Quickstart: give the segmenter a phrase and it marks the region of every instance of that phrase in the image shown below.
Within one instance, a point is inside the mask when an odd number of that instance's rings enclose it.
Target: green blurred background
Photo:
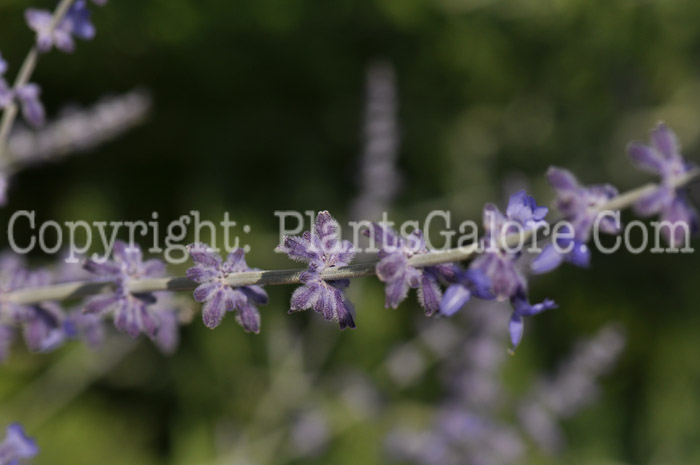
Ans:
[[[13,178],[9,205],[0,212],[0,225],[17,209],[36,209],[38,220],[147,220],[157,210],[163,224],[195,209],[215,221],[227,210],[237,222],[251,224],[249,264],[263,268],[290,267],[288,260],[271,252],[278,238],[274,210],[329,210],[343,221],[357,192],[366,70],[372,60],[383,59],[395,66],[401,131],[399,166],[404,184],[392,210],[395,219],[421,219],[434,208],[451,210],[454,220],[478,219],[484,201],[502,201],[504,179],[525,179],[542,204],[553,198],[541,174],[552,164],[568,167],[585,183],[611,182],[624,191],[649,179],[632,169],[623,152],[628,139],[645,139],[656,120],[663,119],[677,131],[689,159],[700,160],[700,2],[692,0],[392,0],[323,2],[306,0],[162,0],[113,2],[93,10],[98,36],[69,55],[54,52],[42,58],[35,76],[51,116],[67,103],[90,104],[104,95],[141,87],[151,92],[155,104],[147,123],[89,154],[27,170]],[[396,311],[383,310],[383,288],[371,278],[355,281],[348,294],[356,305],[358,329],[341,333],[312,313],[286,316],[290,287],[269,288],[271,303],[262,309],[264,331],[258,336],[245,334],[230,317],[213,332],[198,320],[183,329],[181,349],[172,357],[161,356],[148,342],[129,343],[123,335],[95,355],[73,343],[50,355],[31,355],[16,347],[8,364],[0,368],[0,421],[22,421],[43,447],[36,464],[148,464],[267,463],[383,464],[382,441],[398,410],[435,405],[443,394],[435,368],[407,390],[391,383],[382,367],[388,353],[428,324],[413,298]],[[561,308],[530,321],[522,348],[506,362],[504,380],[515,393],[524,389],[537,372],[551,370],[577,339],[614,320],[627,328],[629,344],[616,370],[604,381],[602,401],[563,424],[570,444],[564,457],[537,457],[532,463],[700,464],[700,276],[696,255],[623,254],[595,256],[592,272],[567,267],[531,282],[533,298],[552,296]],[[334,434],[315,459],[297,458],[288,445],[297,413],[312,409],[326,411]],[[15,73],[33,39],[22,18],[27,1],[5,0],[0,4],[0,50]],[[357,382],[378,396],[375,415],[362,416],[345,401],[347,386]],[[55,258],[34,254],[36,264]],[[30,5],[51,8],[51,1]]]

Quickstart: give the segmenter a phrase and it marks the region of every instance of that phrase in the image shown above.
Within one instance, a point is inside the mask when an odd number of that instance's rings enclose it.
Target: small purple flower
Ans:
[[[7,71],[8,67],[7,63],[3,58],[1,52],[0,54],[0,77],[2,77]]]
[[[491,292],[491,283],[488,277],[478,268],[468,268],[470,269],[458,271],[455,280],[456,282],[447,288],[440,303],[440,313],[446,316],[451,316],[462,308],[469,301],[472,296],[486,300],[491,300],[495,298]]]
[[[355,327],[352,305],[347,299],[342,291],[351,284],[348,279],[326,281],[321,278],[321,273],[326,270],[347,265],[351,262],[355,254],[352,245],[349,241],[340,240],[338,224],[326,210],[318,213],[313,230],[305,232],[302,236],[286,237],[277,250],[286,253],[291,259],[309,263],[309,268],[299,276],[303,286],[296,289],[292,296],[290,313],[311,308],[323,315],[326,320],[337,320],[341,329]]]
[[[156,337],[159,326],[158,315],[149,306],[157,301],[155,294],[149,293],[132,294],[129,290],[129,283],[143,278],[159,276],[163,274],[165,266],[162,261],[155,259],[143,261],[141,249],[136,244],[128,245],[121,241],[115,241],[112,261],[99,262],[91,259],[86,260],[83,265],[85,269],[98,276],[111,278],[116,284],[116,291],[111,294],[94,296],[87,300],[84,307],[86,313],[99,315],[109,312],[113,312],[115,325],[118,329],[127,333],[134,338],[142,332],[152,338]]]
[[[524,327],[523,321],[523,317],[532,316],[547,310],[557,308],[556,303],[550,299],[546,299],[542,302],[534,305],[529,302],[525,289],[521,288],[511,298],[511,303],[514,310],[509,322],[509,331],[512,345],[514,350],[519,345],[522,339]]]
[[[29,124],[35,127],[39,127],[45,124],[45,111],[42,103],[40,99],[41,89],[37,84],[29,83],[15,89],[14,93],[21,106],[23,115]]]
[[[52,350],[58,347],[73,334],[72,326],[62,310],[55,302],[44,302],[34,305],[22,305],[14,302],[6,297],[8,293],[19,290],[45,286],[50,283],[50,274],[42,271],[30,272],[25,268],[23,262],[18,257],[8,254],[0,257],[0,324],[3,328],[0,333],[0,359],[6,358],[13,335],[11,325],[21,326],[27,346],[32,351],[43,352]]]
[[[694,166],[683,158],[680,152],[680,145],[674,132],[661,121],[651,132],[651,146],[636,142],[630,143],[627,148],[628,155],[639,168],[661,176],[661,182],[658,187],[638,200],[635,206],[636,212],[643,216],[651,216],[659,213],[663,222],[668,222],[672,225],[663,228],[666,239],[671,247],[677,247],[686,241],[686,231],[674,225],[686,225],[688,230],[692,234],[696,234],[699,229],[699,224],[697,212],[690,204],[681,190],[674,187],[676,181],[692,170]]]
[[[246,332],[260,333],[260,313],[254,304],[265,304],[269,301],[267,294],[261,286],[253,285],[234,288],[226,283],[229,274],[256,270],[247,265],[244,256],[244,250],[240,248],[229,254],[225,261],[212,249],[205,244],[191,244],[188,249],[195,266],[187,270],[187,277],[200,284],[194,291],[194,299],[204,303],[202,314],[204,323],[208,328],[216,328],[221,322],[227,311],[236,311],[236,320]]]
[[[376,267],[376,273],[379,279],[386,284],[385,291],[386,296],[385,303],[386,308],[396,308],[406,298],[410,288],[417,289],[419,302],[428,316],[439,310],[442,297],[442,292],[440,288],[440,280],[450,281],[454,279],[458,269],[452,264],[445,264],[426,267],[419,269],[409,265],[408,261],[412,256],[429,253],[422,232],[418,230],[413,232],[406,238],[400,236],[393,230],[378,223],[373,223],[371,229],[363,232],[368,236],[372,235],[375,241],[381,245],[378,255],[380,260]]]
[[[26,435],[23,427],[19,424],[15,423],[10,425],[6,429],[6,435],[4,439],[0,444],[0,465],[17,465],[20,459],[30,458],[38,454],[39,450],[34,440]]]
[[[495,205],[487,204],[484,209],[484,226],[486,234],[483,240],[484,252],[472,262],[470,268],[486,277],[490,283],[490,292],[497,300],[505,300],[514,295],[518,289],[526,288],[526,280],[515,264],[521,252],[511,252],[498,246],[506,236],[536,229],[546,224],[544,218],[549,210],[545,207],[538,206],[533,197],[527,195],[523,190],[510,197],[505,217]]]
[[[556,244],[550,244],[546,246],[541,254],[533,260],[531,267],[534,273],[543,273],[553,270],[565,261],[581,267],[588,267],[590,262],[590,251],[586,244],[590,240],[591,232],[596,224],[601,231],[611,234],[619,234],[620,228],[611,215],[599,216],[600,208],[613,198],[619,195],[617,189],[609,184],[584,187],[580,185],[571,172],[555,167],[550,167],[547,173],[547,180],[557,193],[556,206],[569,224],[560,230],[562,237],[558,237]]]
[[[30,28],[37,33],[37,48],[42,52],[49,52],[53,46],[64,52],[69,53],[74,52],[75,46],[73,36],[85,40],[91,40],[95,35],[95,29],[90,20],[90,13],[85,0],[76,0],[59,24],[53,27],[53,15],[50,11],[30,8],[25,11],[25,18]]]

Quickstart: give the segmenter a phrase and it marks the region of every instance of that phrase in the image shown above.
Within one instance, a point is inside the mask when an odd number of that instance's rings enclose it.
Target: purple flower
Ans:
[[[449,286],[446,290],[440,304],[440,313],[446,316],[451,316],[462,308],[469,301],[472,296],[486,300],[494,299],[491,289],[491,283],[488,277],[478,268],[471,268],[467,270],[459,270],[455,279],[456,283]]]
[[[635,205],[636,212],[643,216],[648,216],[660,214],[662,221],[671,223],[663,229],[666,239],[671,247],[677,247],[687,241],[685,228],[675,227],[675,225],[685,225],[690,233],[694,234],[698,232],[698,215],[694,208],[689,204],[682,191],[674,187],[676,181],[692,170],[694,166],[685,160],[680,153],[680,145],[673,131],[660,121],[651,133],[651,146],[636,142],[630,143],[627,148],[628,154],[632,160],[640,169],[661,175],[661,183],[657,188],[640,198]]]
[[[539,228],[546,223],[544,219],[548,211],[547,207],[537,206],[533,197],[527,195],[523,190],[510,197],[505,216],[494,204],[487,204],[484,209],[483,221],[486,234],[483,240],[484,252],[472,262],[470,269],[484,276],[490,281],[490,292],[493,297],[499,300],[509,299],[518,289],[526,287],[526,280],[515,264],[521,252],[511,252],[499,246],[506,236]]]
[[[30,458],[36,455],[39,450],[34,440],[26,435],[23,427],[19,424],[15,423],[10,425],[6,429],[6,435],[4,439],[0,444],[0,465],[16,465],[20,459]]]
[[[511,303],[514,309],[509,322],[509,331],[512,345],[514,350],[519,345],[522,339],[524,327],[523,321],[523,317],[535,315],[549,309],[557,308],[556,303],[550,299],[546,299],[542,302],[534,305],[529,302],[525,289],[521,287],[516,294],[511,297]]]
[[[90,20],[90,13],[85,0],[77,0],[71,7],[59,24],[53,27],[53,15],[50,11],[30,8],[25,11],[25,18],[30,28],[37,33],[37,48],[42,52],[49,52],[53,46],[66,53],[74,52],[75,46],[73,36],[86,40],[92,39],[95,34],[95,29]]]
[[[40,100],[41,88],[36,84],[30,83],[16,88],[14,93],[21,106],[24,118],[34,127],[41,127],[45,122],[45,111],[42,103]]]
[[[112,261],[98,262],[91,259],[86,260],[83,265],[85,269],[98,276],[111,278],[116,285],[116,291],[111,294],[94,296],[87,300],[84,307],[85,313],[102,315],[107,312],[113,312],[115,325],[118,329],[127,333],[134,338],[142,332],[152,338],[156,337],[159,327],[159,319],[156,311],[148,306],[157,301],[154,293],[144,293],[132,294],[129,290],[129,283],[143,278],[159,276],[163,274],[165,266],[160,260],[154,259],[143,261],[141,249],[136,244],[128,245],[121,241],[115,241]]]
[[[240,248],[229,254],[226,260],[222,261],[220,256],[205,244],[191,244],[188,249],[195,266],[187,270],[187,277],[201,284],[194,291],[194,299],[204,304],[202,313],[204,324],[212,329],[219,325],[227,311],[236,311],[236,320],[247,332],[260,333],[260,315],[255,304],[265,304],[269,301],[267,294],[261,286],[253,285],[234,288],[227,284],[227,278],[232,273],[255,271],[246,264],[244,251]]]
[[[50,284],[50,274],[42,271],[30,272],[25,268],[23,262],[17,257],[9,254],[0,257],[0,320],[3,328],[0,332],[0,360],[6,357],[13,337],[11,325],[21,326],[27,346],[31,351],[43,352],[52,350],[60,346],[65,340],[73,335],[72,326],[62,310],[55,302],[48,301],[33,305],[24,305],[18,304],[7,298],[7,294],[14,291],[44,286]]]
[[[2,77],[6,72],[8,68],[7,62],[2,58],[2,54],[0,52],[0,77]]]
[[[558,237],[556,243],[547,245],[541,254],[533,260],[531,267],[534,273],[543,273],[553,270],[565,261],[581,267],[587,267],[590,262],[590,251],[586,244],[590,239],[591,232],[598,219],[598,226],[601,231],[611,234],[617,234],[620,230],[613,217],[608,215],[599,217],[600,208],[613,198],[619,195],[617,189],[609,184],[584,187],[580,185],[571,172],[555,167],[550,167],[547,173],[547,180],[557,193],[556,206],[569,224],[564,226],[560,231],[563,237]]]
[[[347,265],[351,262],[355,254],[351,242],[340,240],[338,224],[326,210],[318,213],[313,230],[305,232],[302,236],[286,237],[277,250],[286,253],[291,259],[309,263],[308,269],[300,275],[300,280],[304,285],[296,289],[292,296],[290,313],[311,308],[323,315],[326,320],[337,320],[341,329],[355,327],[352,305],[347,299],[342,291],[350,285],[348,279],[326,281],[321,278],[321,273],[326,270]]]
[[[415,231],[405,238],[400,236],[393,230],[378,223],[373,223],[371,229],[363,232],[368,236],[372,235],[375,241],[381,245],[378,255],[380,260],[376,267],[376,273],[379,279],[386,284],[385,291],[386,298],[384,303],[386,308],[396,308],[406,298],[410,288],[417,289],[419,302],[428,316],[439,310],[442,294],[439,283],[440,279],[448,281],[453,280],[457,272],[456,268],[452,263],[426,267],[419,269],[409,265],[408,261],[412,256],[428,253],[424,237],[420,230]]]

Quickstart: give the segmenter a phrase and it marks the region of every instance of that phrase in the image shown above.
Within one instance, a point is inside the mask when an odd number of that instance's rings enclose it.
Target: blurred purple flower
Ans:
[[[25,18],[29,27],[37,33],[37,49],[42,52],[49,52],[53,46],[64,52],[69,53],[74,52],[75,46],[73,36],[85,40],[91,40],[95,35],[95,29],[90,20],[90,13],[85,0],[76,0],[60,23],[53,27],[53,15],[50,11],[30,8],[25,11]]]
[[[45,111],[42,103],[40,99],[41,89],[37,84],[31,83],[16,88],[14,93],[21,106],[23,116],[28,123],[35,127],[41,127],[45,122]]]
[[[550,167],[547,173],[547,180],[557,193],[556,206],[570,224],[561,229],[560,234],[565,237],[557,237],[557,243],[547,245],[539,256],[534,259],[531,266],[534,273],[543,273],[553,270],[565,261],[581,267],[587,267],[590,262],[590,251],[586,244],[590,238],[591,232],[598,219],[598,226],[601,231],[611,234],[619,234],[620,228],[611,215],[599,216],[599,209],[607,202],[619,194],[617,189],[609,184],[584,187],[580,185],[572,173],[564,169],[554,167]]]
[[[116,290],[113,294],[99,295],[87,299],[84,306],[84,312],[100,315],[111,311],[114,315],[115,326],[120,330],[125,332],[134,338],[142,332],[153,338],[157,336],[159,325],[158,315],[149,305],[155,303],[157,299],[153,293],[146,293],[132,294],[129,290],[129,283],[143,278],[159,276],[163,274],[165,266],[162,261],[155,259],[143,261],[141,250],[138,245],[133,244],[129,245],[121,241],[116,241],[113,250],[113,261],[100,262],[90,259],[86,260],[83,265],[85,269],[98,276],[111,278],[116,285]]]
[[[205,304],[202,313],[204,324],[212,329],[219,325],[227,311],[236,311],[236,320],[247,332],[260,333],[260,315],[255,304],[265,304],[269,301],[267,294],[261,286],[254,285],[234,288],[226,283],[229,274],[256,270],[249,267],[245,261],[243,249],[237,249],[228,255],[227,259],[223,262],[218,253],[205,244],[198,243],[189,245],[188,249],[195,266],[187,270],[187,276],[200,284],[194,291],[194,299]]]
[[[355,254],[351,243],[340,239],[338,224],[327,211],[320,211],[317,216],[313,230],[305,232],[302,236],[286,236],[282,244],[278,246],[276,250],[286,253],[291,259],[308,263],[308,268],[299,278],[304,285],[296,289],[292,296],[290,313],[311,308],[323,315],[326,320],[337,320],[341,329],[355,327],[352,304],[347,300],[342,290],[348,287],[350,283],[349,279],[335,280],[326,281],[321,278],[321,273],[325,270],[347,265],[351,262]]]
[[[61,308],[54,302],[49,301],[33,305],[20,305],[4,297],[10,292],[44,286],[50,284],[50,274],[44,271],[30,272],[26,269],[23,262],[19,257],[9,254],[5,254],[0,259],[0,320],[3,328],[0,332],[0,360],[6,357],[13,337],[11,325],[22,326],[25,341],[29,350],[39,352],[49,351],[59,347],[68,338],[73,336],[73,328]]]
[[[676,181],[692,170],[694,166],[683,158],[680,152],[680,145],[674,132],[661,121],[651,132],[651,145],[647,145],[637,142],[632,142],[628,145],[627,150],[629,156],[638,168],[661,176],[661,182],[658,187],[638,200],[635,205],[636,212],[643,216],[648,216],[660,214],[662,220],[673,225],[686,225],[688,231],[692,234],[696,234],[700,228],[696,210],[691,206],[682,191],[673,187]],[[667,241],[671,247],[677,247],[686,241],[686,229],[673,226],[667,226],[662,229]]]
[[[442,297],[442,292],[440,288],[440,280],[453,281],[458,269],[452,264],[444,264],[426,267],[419,269],[409,265],[408,260],[415,255],[419,255],[429,253],[421,230],[415,231],[405,238],[400,236],[393,230],[378,223],[373,223],[370,230],[364,230],[365,235],[373,237],[376,243],[380,245],[379,255],[380,260],[376,267],[376,273],[379,279],[386,284],[385,291],[386,296],[385,303],[386,308],[396,308],[406,298],[410,288],[417,289],[419,302],[428,316],[439,310]]]
[[[17,465],[20,459],[29,458],[35,456],[39,451],[38,447],[33,439],[28,437],[25,432],[23,427],[19,424],[15,423],[10,425],[6,429],[6,435],[4,439],[0,444],[0,465]]]

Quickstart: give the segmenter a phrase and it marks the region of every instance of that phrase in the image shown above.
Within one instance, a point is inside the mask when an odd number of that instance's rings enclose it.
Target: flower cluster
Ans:
[[[584,187],[580,185],[574,175],[567,170],[551,166],[547,173],[547,180],[557,193],[556,206],[562,215],[565,222],[556,240],[556,244],[550,244],[545,247],[542,252],[531,264],[532,271],[536,273],[543,273],[548,272],[556,268],[564,261],[580,267],[588,267],[590,263],[590,250],[586,244],[590,239],[592,230],[596,228],[601,231],[611,234],[619,234],[620,226],[611,214],[599,215],[599,209],[618,194],[617,189],[609,184]]]
[[[482,241],[484,252],[473,261],[467,271],[460,273],[457,282],[448,288],[441,303],[441,313],[448,316],[453,314],[465,305],[472,295],[485,299],[510,300],[514,310],[509,325],[512,347],[517,347],[522,339],[523,331],[523,317],[534,315],[548,309],[556,308],[556,304],[548,299],[538,304],[530,305],[527,295],[527,280],[517,265],[521,255],[521,251],[512,251],[505,247],[510,236],[535,230],[546,224],[544,219],[549,210],[545,207],[538,206],[534,198],[521,191],[510,197],[505,216],[494,204],[486,204],[483,218],[486,234]]]
[[[326,320],[337,320],[341,329],[356,327],[353,317],[354,308],[342,291],[350,285],[349,279],[331,280],[324,280],[321,275],[324,271],[347,265],[351,262],[355,254],[352,244],[339,238],[339,228],[337,223],[326,210],[318,213],[313,230],[305,232],[302,236],[286,237],[277,250],[286,253],[291,259],[308,263],[308,269],[300,275],[300,280],[304,285],[295,290],[291,299],[290,313],[312,308],[317,312],[323,315]]]
[[[85,40],[90,40],[94,37],[96,32],[90,18],[91,14],[86,0],[76,0],[62,19],[57,24],[51,11],[30,8],[25,11],[25,18],[29,27],[35,32],[38,50],[45,53],[54,47],[69,54],[75,50],[74,38]],[[99,5],[103,5],[107,2],[102,0],[92,1]]]
[[[409,263],[409,259],[414,256],[429,253],[422,232],[418,229],[405,238],[400,236],[392,229],[380,223],[374,223],[363,233],[373,238],[375,242],[381,245],[378,255],[380,259],[376,267],[377,277],[386,284],[386,308],[396,308],[407,297],[409,289],[413,288],[418,290],[418,300],[428,316],[439,310],[442,293],[439,281],[452,282],[460,270],[453,264],[444,264],[420,268],[413,267]]]
[[[115,241],[113,252],[113,260],[101,262],[91,259],[86,260],[83,265],[85,269],[98,277],[113,282],[116,292],[94,296],[86,301],[84,307],[84,313],[99,315],[112,314],[116,328],[135,338],[142,332],[153,339],[165,337],[160,332],[165,331],[178,331],[170,325],[162,325],[163,313],[173,310],[158,309],[155,305],[158,300],[154,293],[132,293],[129,287],[131,282],[144,278],[160,276],[164,274],[165,264],[158,259],[143,260],[141,249],[136,244],[128,244],[122,241]]]
[[[635,211],[642,216],[651,216],[659,213],[662,220],[667,223],[663,230],[666,239],[671,247],[679,247],[686,241],[687,233],[697,234],[700,228],[697,212],[688,202],[682,189],[676,187],[676,183],[691,171],[695,167],[683,158],[680,152],[680,145],[674,132],[665,123],[660,123],[651,131],[651,146],[636,142],[630,143],[627,148],[628,154],[631,159],[640,169],[657,174],[661,177],[661,184],[638,200],[635,204]],[[687,225],[687,228],[676,228],[677,224]]]
[[[19,463],[19,460],[33,457],[38,454],[39,450],[34,440],[26,435],[24,428],[19,424],[10,424],[6,429],[6,435],[2,442],[0,442],[0,465],[15,465]]]
[[[51,278],[47,272],[41,271],[31,272],[26,269],[23,262],[16,256],[7,254],[0,257],[0,361],[4,360],[8,354],[10,346],[14,338],[14,327],[21,327],[26,345],[31,351],[40,352],[50,351],[58,347],[66,340],[76,335],[75,325],[76,317],[66,314],[56,302],[48,301],[32,305],[24,305],[16,303],[7,296],[10,292],[21,289],[30,289],[45,286],[50,282]]]
[[[259,333],[260,329],[260,315],[255,304],[263,305],[268,302],[268,295],[261,286],[253,285],[236,288],[230,286],[226,281],[230,274],[249,271],[255,271],[246,264],[244,250],[240,248],[229,254],[225,261],[216,252],[205,244],[198,243],[188,246],[189,253],[196,266],[187,269],[187,277],[200,284],[194,291],[194,300],[204,303],[202,313],[204,324],[211,329],[217,328],[227,311],[236,311],[236,321],[248,332]]]

